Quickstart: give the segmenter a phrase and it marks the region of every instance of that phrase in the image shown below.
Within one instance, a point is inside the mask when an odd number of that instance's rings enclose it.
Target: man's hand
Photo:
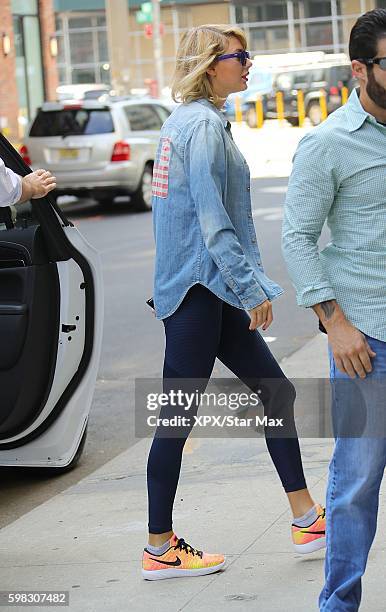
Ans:
[[[252,309],[248,311],[248,313],[251,319],[249,330],[253,331],[262,325],[262,328],[264,331],[269,327],[273,320],[272,305],[270,301],[266,299],[266,301]]]
[[[327,332],[329,342],[337,368],[343,373],[349,375],[352,379],[358,375],[363,380],[372,370],[371,358],[375,358],[376,354],[369,345],[363,333],[361,332],[346,319],[343,312],[335,300],[331,300],[314,306],[313,308],[319,317]]]
[[[36,199],[44,197],[51,191],[56,188],[56,178],[48,171],[42,169],[38,169],[22,178],[22,194],[19,202],[24,202],[30,199]]]

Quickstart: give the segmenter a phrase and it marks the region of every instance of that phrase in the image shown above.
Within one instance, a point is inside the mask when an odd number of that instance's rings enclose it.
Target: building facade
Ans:
[[[386,7],[386,0],[230,0],[226,1],[208,0],[161,0],[161,10],[163,59],[165,83],[170,82],[179,40],[183,32],[193,26],[205,23],[236,23],[246,30],[252,55],[260,54],[320,50],[336,53],[346,51],[350,29],[360,14],[375,7]],[[57,35],[59,42],[59,55],[58,59],[59,79],[61,83],[98,82],[108,82],[110,77],[104,0],[55,0]],[[129,18],[130,55],[127,60],[130,73],[130,84],[132,88],[142,88],[146,80],[156,78],[154,71],[153,40],[149,35],[149,27],[137,23],[137,14],[141,6],[140,0],[128,0]]]
[[[57,76],[54,35],[55,31],[54,9],[52,0],[0,0],[0,92],[0,129],[8,137],[15,141],[23,136],[26,125],[44,99],[56,99]]]
[[[13,139],[21,138],[27,123],[43,100],[55,100],[57,84],[88,83],[110,83],[111,77],[105,7],[105,0],[0,0],[0,129]],[[317,50],[336,52],[346,51],[350,29],[360,14],[375,7],[386,7],[386,0],[161,0],[162,57],[165,84],[171,81],[177,49],[181,35],[190,27],[206,23],[236,23],[246,30],[252,55]],[[156,79],[152,37],[148,25],[138,24],[138,13],[141,8],[141,0],[127,0],[129,12],[128,30],[130,51],[127,59],[130,89],[142,89],[151,80]]]

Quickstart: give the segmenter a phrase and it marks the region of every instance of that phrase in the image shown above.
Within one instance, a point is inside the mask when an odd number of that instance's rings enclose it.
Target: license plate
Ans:
[[[69,159],[73,160],[78,158],[78,153],[79,153],[78,149],[59,149],[59,155],[60,159]]]

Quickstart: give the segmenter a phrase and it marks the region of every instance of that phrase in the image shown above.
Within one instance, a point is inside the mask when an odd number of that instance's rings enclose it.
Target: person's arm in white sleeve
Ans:
[[[35,199],[43,197],[56,188],[56,178],[47,170],[39,169],[23,177],[20,176],[5,166],[3,161],[0,157],[0,207],[5,207],[26,201],[32,198]]]

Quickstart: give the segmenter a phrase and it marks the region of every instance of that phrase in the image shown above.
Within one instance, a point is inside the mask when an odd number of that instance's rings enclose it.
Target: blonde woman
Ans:
[[[203,392],[211,375],[216,357],[255,392],[259,388],[265,411],[286,414],[287,422],[292,420],[292,435],[282,439],[266,431],[267,446],[288,498],[294,517],[292,528],[294,545],[298,552],[310,552],[325,546],[325,525],[324,510],[312,500],[305,482],[293,415],[294,390],[272,355],[257,328],[267,329],[272,321],[272,302],[283,290],[264,274],[258,249],[251,211],[249,170],[246,162],[232,139],[229,123],[220,111],[228,95],[246,89],[250,62],[244,33],[236,27],[206,25],[191,29],[184,36],[179,47],[172,91],[174,99],[182,102],[165,123],[162,129],[153,180],[153,205],[156,254],[154,297],[156,316],[164,322],[166,342],[163,374],[165,392],[178,389]],[[183,448],[192,426],[188,424],[179,429],[177,437],[166,427],[158,426],[148,460],[149,541],[143,555],[143,576],[149,580],[214,573],[225,565],[224,555],[208,554],[194,548],[176,536],[172,528],[172,510],[180,471]],[[183,407],[171,404],[162,408],[160,416],[166,419],[182,413]]]

